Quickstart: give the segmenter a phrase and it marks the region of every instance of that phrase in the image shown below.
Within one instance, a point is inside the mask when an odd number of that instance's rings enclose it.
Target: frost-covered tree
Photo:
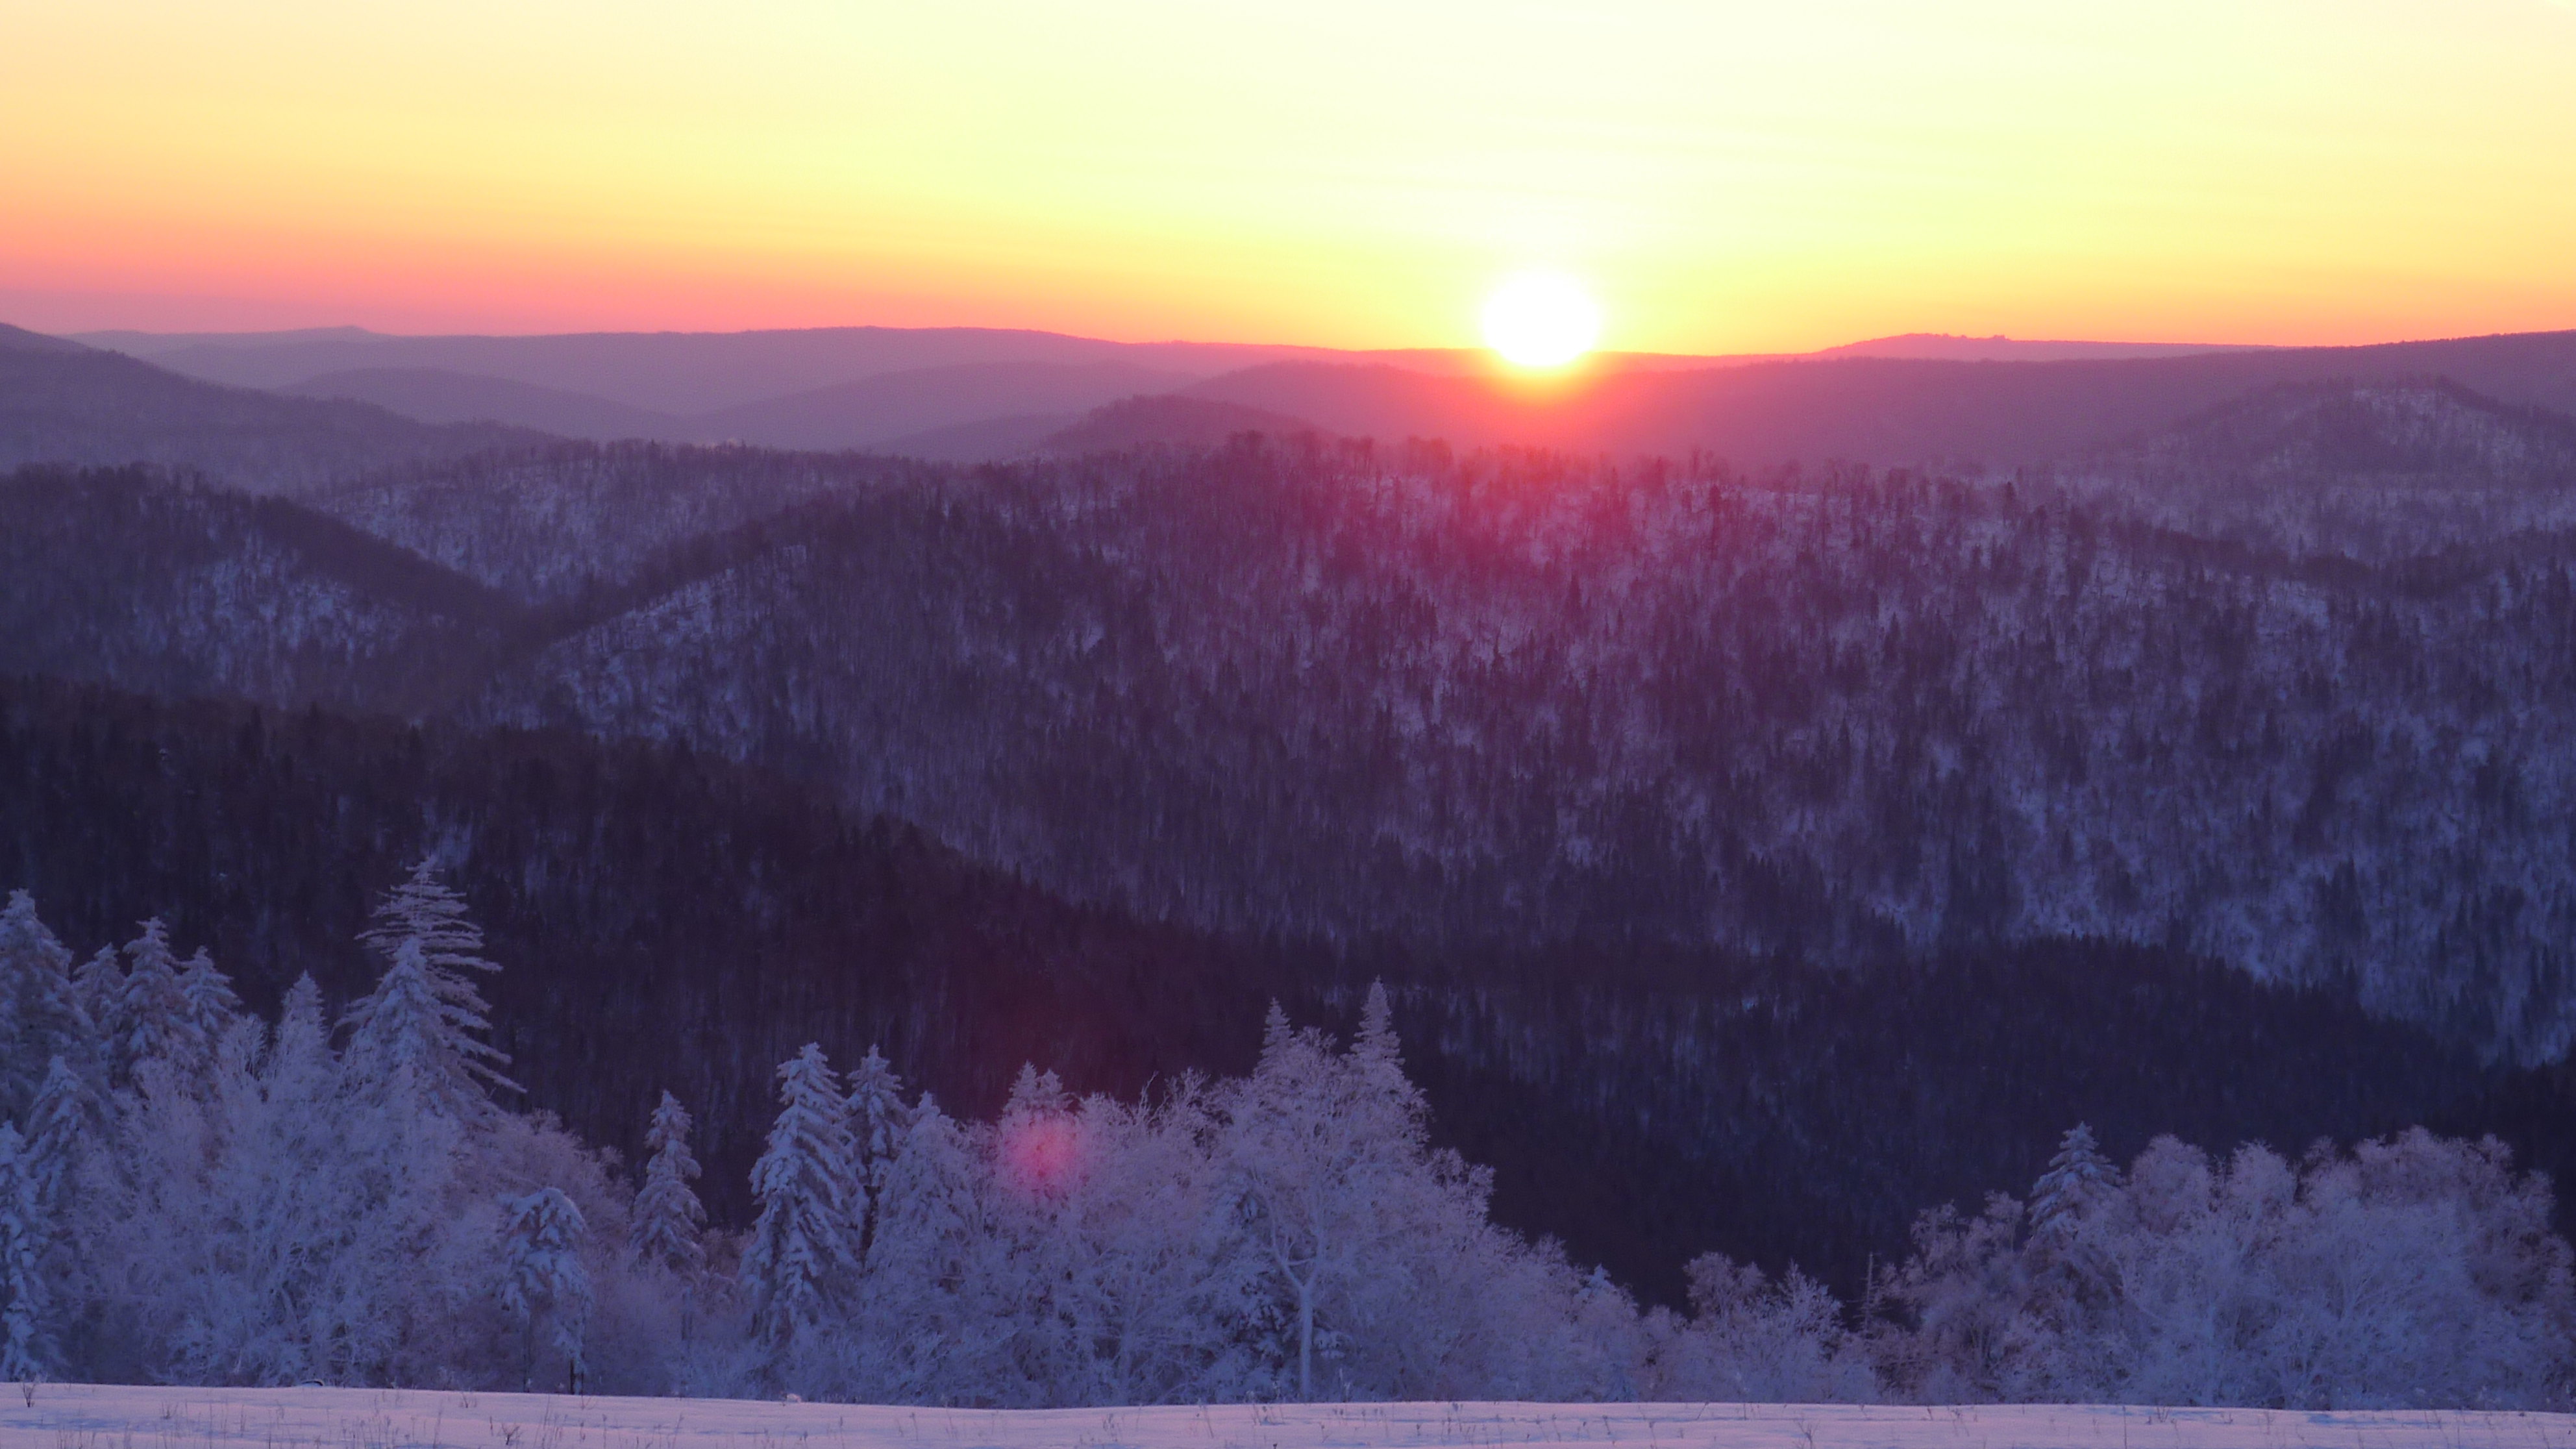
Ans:
[[[589,1226],[577,1206],[560,1189],[545,1187],[503,1202],[502,1234],[505,1246],[505,1270],[499,1293],[504,1308],[519,1325],[526,1345],[522,1387],[532,1389],[541,1344],[564,1359],[569,1377],[568,1392],[581,1393],[584,1373],[583,1348],[594,1300],[591,1278],[580,1253]]]
[[[2038,1234],[2056,1230],[2105,1198],[2118,1183],[2118,1171],[2100,1152],[2090,1125],[2079,1123],[2064,1134],[2058,1150],[2033,1188],[2029,1212],[2030,1229]]]
[[[116,948],[106,945],[82,963],[72,974],[74,1001],[91,1024],[98,1038],[102,1069],[109,1067],[119,1052],[117,1021],[124,988],[124,973]]]
[[[0,1116],[16,1118],[24,1114],[40,1089],[44,1073],[57,1058],[89,1063],[95,1048],[95,1027],[82,1007],[72,976],[72,956],[38,917],[31,897],[24,890],[13,892],[0,913]]]
[[[915,1105],[873,1211],[876,1227],[865,1262],[865,1319],[874,1351],[862,1354],[863,1387],[874,1397],[890,1401],[937,1402],[959,1399],[958,1386],[988,1379],[998,1338],[989,1300],[989,1263],[997,1244],[990,1208],[991,1173],[966,1129],[942,1112],[933,1097],[925,1092]]]
[[[27,1151],[41,1198],[50,1208],[60,1203],[64,1190],[92,1144],[103,1107],[89,1084],[73,1071],[63,1056],[54,1056],[26,1114]]]
[[[349,1008],[342,1022],[349,1032],[348,1065],[354,1077],[377,1092],[406,1095],[434,1114],[464,1122],[482,1121],[490,1109],[490,1090],[520,1091],[501,1071],[510,1059],[487,1041],[487,1007],[469,973],[491,974],[500,968],[482,957],[482,935],[468,918],[461,897],[437,879],[432,864],[425,860],[378,906],[375,925],[360,938],[387,963],[376,988]]]
[[[1752,1402],[1866,1402],[1876,1399],[1876,1382],[1863,1343],[1844,1328],[1842,1305],[1821,1285],[1793,1268],[1775,1281],[1755,1267],[1712,1253],[1693,1260],[1685,1269],[1692,1315],[1688,1323],[1660,1311],[1648,1324],[1652,1345],[1651,1396],[1659,1399]]]
[[[631,1214],[630,1247],[634,1261],[657,1265],[685,1276],[695,1274],[704,1264],[705,1254],[700,1238],[707,1214],[691,1184],[702,1171],[690,1148],[691,1117],[676,1097],[666,1090],[652,1115],[645,1140],[649,1155]]]
[[[141,934],[124,948],[128,962],[114,1010],[114,1046],[118,1068],[129,1076],[144,1062],[167,1062],[190,1068],[203,1060],[214,1043],[200,1031],[180,978],[180,967],[163,922],[156,917],[142,923]]]
[[[1233,1179],[1237,1232],[1251,1263],[1256,1319],[1276,1340],[1288,1390],[1301,1400],[1315,1397],[1324,1360],[1340,1360],[1334,1375],[1358,1393],[1409,1391],[1445,1366],[1395,1350],[1407,1318],[1443,1306],[1439,1295],[1468,1289],[1442,1270],[1484,1251],[1486,1174],[1428,1146],[1428,1106],[1403,1073],[1385,991],[1371,988],[1358,1039],[1347,1053],[1337,1052],[1320,1032],[1294,1030],[1275,1004],[1266,1023],[1263,1050],[1251,1076],[1220,1093],[1222,1154]]]
[[[178,981],[192,1038],[207,1043],[218,1042],[239,1017],[242,1004],[229,976],[216,967],[209,953],[201,946],[180,971]]]
[[[840,1306],[858,1264],[856,1233],[864,1202],[854,1200],[858,1178],[846,1097],[820,1046],[810,1043],[778,1069],[781,1109],[751,1177],[759,1214],[741,1263],[740,1279],[752,1302],[756,1335],[765,1343],[778,1347]]]
[[[16,1125],[0,1123],[0,1376],[20,1383],[54,1376],[54,1358],[51,1329],[52,1297],[47,1274],[54,1233],[38,1170]]]
[[[1888,1296],[1905,1321],[1880,1343],[1879,1364],[1897,1388],[1912,1397],[2257,1405],[2319,1409],[2422,1406],[2535,1406],[2559,1402],[2565,1366],[2576,1353],[2576,1292],[2567,1245],[2550,1231],[2547,1185],[2515,1174],[2499,1144],[2445,1141],[2418,1130],[2341,1153],[2323,1148],[2296,1166],[2254,1144],[2221,1161],[2168,1137],[2156,1140],[2088,1209],[2059,1218],[2048,1233],[2020,1234],[2021,1204],[1999,1198],[1977,1219],[1935,1212],[1917,1226],[1917,1253],[1893,1279]]]
[[[877,1202],[906,1127],[909,1110],[902,1099],[903,1082],[874,1045],[847,1076],[849,1116],[854,1139],[858,1182],[868,1206],[859,1225],[861,1253],[873,1234]]]

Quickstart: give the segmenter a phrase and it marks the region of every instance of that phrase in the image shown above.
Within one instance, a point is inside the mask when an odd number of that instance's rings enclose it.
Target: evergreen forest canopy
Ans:
[[[2082,1125],[2068,1131],[2025,1202],[1998,1194],[1974,1221],[1946,1208],[1920,1218],[1911,1257],[1872,1279],[1856,1312],[1795,1269],[1776,1278],[1712,1252],[1689,1264],[1689,1313],[1639,1309],[1612,1279],[1488,1221],[1489,1174],[1428,1142],[1426,1101],[1406,1075],[1388,993],[1373,986],[1347,1048],[1271,1008],[1256,1062],[1240,1079],[1184,1075],[1139,1100],[1070,1095],[1055,1074],[1024,1067],[993,1120],[957,1121],[871,1049],[844,1075],[811,1043],[776,1068],[777,1110],[749,1179],[756,1210],[747,1232],[709,1231],[686,1105],[662,1092],[633,1175],[544,1115],[501,1108],[514,1063],[488,1041],[482,984],[500,974],[461,899],[423,861],[379,904],[363,940],[379,974],[334,1022],[310,976],[288,988],[274,1023],[243,1011],[230,979],[203,950],[182,960],[161,920],[77,965],[20,891],[0,914],[0,997],[10,1028],[0,1140],[0,1374],[204,1383],[450,1385],[1032,1407],[1264,1399],[2082,1400],[2332,1408],[2394,1405],[2557,1406],[2576,1362],[2576,1257],[2550,1229],[2546,1184],[2512,1174],[2503,1148],[2411,1133],[2291,1162],[2250,1144],[2223,1161],[2163,1136],[2122,1173]]]
[[[2506,1162],[2568,1172],[2569,688],[2576,422],[2421,378],[2269,387],[2131,446],[2014,472],[1732,468],[1259,436],[969,469],[858,455],[542,441],[330,414],[343,442],[258,474],[311,419],[244,394],[145,449],[87,433],[74,461],[152,458],[165,468],[21,470],[0,493],[0,887],[27,887],[81,960],[154,918],[223,961],[263,1026],[230,1091],[255,1095],[294,1030],[304,1066],[363,1096],[358,1017],[392,960],[354,948],[378,894],[433,859],[491,934],[494,1072],[437,1111],[473,1127],[429,1195],[458,1214],[446,1306],[515,1344],[513,1363],[331,1358],[350,1378],[489,1381],[570,1368],[543,1272],[486,1298],[492,1261],[578,1266],[592,1298],[579,1348],[597,1381],[995,1402],[1292,1392],[1276,1296],[1250,1308],[1241,1241],[1238,1112],[1283,1049],[1263,1010],[1357,1030],[1374,981],[1409,1045],[1394,1154],[1423,1175],[1425,1284],[1469,1261],[1511,1265],[1554,1380],[1439,1309],[1312,1372],[1334,1392],[1712,1393],[1806,1395],[2175,1397],[2234,1402],[2543,1402],[2564,1377],[2547,1197]],[[870,1196],[842,1191],[854,1265],[783,1320],[729,1256],[759,1238],[782,1060],[851,1064],[878,1045],[953,1116],[959,1160],[999,1182],[1011,1121],[1086,1121],[1209,1197],[1157,1218],[1114,1171],[1060,1201],[1135,1222],[1192,1307],[1169,1356],[1102,1368],[1102,1321],[979,1286],[1057,1326],[903,1367],[871,1329]],[[2369,1258],[2399,1221],[2469,1235],[2467,1287],[2341,1279],[2344,1294],[2454,1293],[2445,1348],[2373,1319],[2304,1387],[2274,1372],[2323,1340],[2238,1341],[2188,1364],[2154,1338],[2190,1302],[2296,1333],[2330,1268],[2434,1271],[2447,1247]],[[717,1273],[673,1300],[604,1248],[668,1181],[605,1164],[658,1162],[682,1101]],[[2078,1233],[2042,1205],[1917,1222],[1925,1207],[2029,1190],[2071,1119],[2097,1127],[2103,1226]],[[93,1373],[225,1376],[166,1357],[192,1328],[61,1319],[54,1349]],[[95,1124],[181,1121],[113,1060],[94,1074]],[[2225,1285],[2190,1276],[2233,1232],[2300,1246]],[[987,1227],[1037,1235],[1039,1194],[976,1200]],[[2274,1147],[2198,1159],[2159,1138]]]

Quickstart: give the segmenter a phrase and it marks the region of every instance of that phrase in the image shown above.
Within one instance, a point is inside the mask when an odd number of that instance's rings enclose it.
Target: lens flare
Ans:
[[[1483,335],[1494,352],[1515,365],[1538,368],[1562,366],[1588,353],[1598,338],[1601,322],[1599,309],[1576,281],[1555,272],[1522,273],[1505,281],[1487,300],[1482,313]]]

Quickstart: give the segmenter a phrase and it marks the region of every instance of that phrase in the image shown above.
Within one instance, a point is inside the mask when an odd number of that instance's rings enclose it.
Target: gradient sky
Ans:
[[[1309,0],[1288,3],[797,0],[0,0],[0,319],[51,330],[287,327],[349,322],[398,331],[726,328],[844,324],[1032,326],[1120,338],[1270,341],[1358,347],[1472,344],[1482,294],[1513,269],[1552,266],[1588,280],[1604,307],[1606,347],[1693,352],[1796,350],[1902,331],[2200,341],[2343,342],[2576,326],[2576,2],[2539,0],[2028,2]]]

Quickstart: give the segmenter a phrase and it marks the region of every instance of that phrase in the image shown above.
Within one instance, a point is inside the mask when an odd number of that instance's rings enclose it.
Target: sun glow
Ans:
[[[1602,319],[1598,308],[1577,282],[1560,274],[1536,272],[1517,275],[1505,281],[1486,301],[1482,314],[1483,336],[1494,352],[1515,365],[1537,368],[1557,367],[1576,360],[1592,348],[1599,334]]]

